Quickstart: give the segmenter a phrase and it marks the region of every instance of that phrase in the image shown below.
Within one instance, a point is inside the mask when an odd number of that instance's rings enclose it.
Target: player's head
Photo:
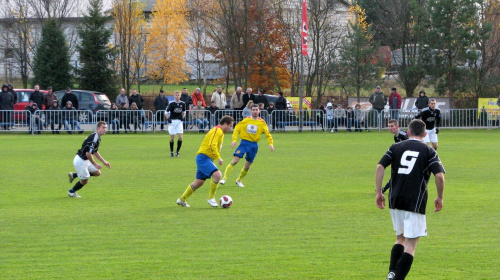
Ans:
[[[221,118],[219,123],[223,131],[226,133],[230,131],[234,123],[234,119],[230,116],[226,115]]]
[[[179,102],[180,100],[181,93],[179,91],[175,91],[174,93],[174,97],[176,102]]]
[[[254,103],[251,107],[251,113],[253,118],[259,117],[260,113],[259,105],[255,104]]]
[[[424,138],[426,134],[426,126],[424,122],[422,120],[418,119],[415,119],[411,121],[408,128],[408,133],[410,137]]]
[[[389,130],[392,134],[396,134],[399,130],[399,128],[398,121],[396,119],[392,119],[388,121],[388,124]]]
[[[435,109],[436,105],[436,100],[432,98],[429,100],[428,106],[429,104],[429,108],[434,109]]]
[[[99,121],[97,124],[96,131],[99,135],[104,135],[106,133],[107,129],[107,123],[103,121]]]

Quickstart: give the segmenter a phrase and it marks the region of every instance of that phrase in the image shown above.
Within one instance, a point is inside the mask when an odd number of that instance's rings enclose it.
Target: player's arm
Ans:
[[[111,168],[111,167],[110,163],[103,159],[99,152],[98,151],[94,153],[95,157],[100,161],[106,166],[109,168]]]
[[[221,160],[220,150],[222,141],[223,133],[221,129],[215,129],[217,130],[212,130],[213,135],[211,137],[209,145],[211,152],[216,160]]]
[[[384,209],[385,205],[385,198],[382,192],[382,183],[384,175],[385,169],[385,168],[382,164],[378,164],[377,166],[376,173],[376,204],[378,208],[383,209]]]
[[[236,145],[238,135],[240,134],[240,130],[243,125],[244,120],[242,121],[240,121],[235,127],[233,131],[232,138],[231,148],[232,147],[234,147],[235,143]]]
[[[436,207],[434,211],[437,212],[441,210],[443,206],[443,197],[445,181],[444,174],[445,173],[441,172],[435,174],[435,181],[437,189],[437,197],[435,200],[435,207]]]
[[[437,134],[439,133],[440,121],[441,121],[440,112],[439,110],[439,114],[436,117],[435,125],[436,133]]]
[[[102,167],[101,165],[96,162],[93,156],[94,155],[88,152],[86,152],[86,156],[89,161],[98,169],[100,170]]]
[[[269,149],[270,147],[271,151],[274,151],[274,145],[272,136],[269,131],[268,127],[266,123],[264,123],[263,126],[263,130],[269,144]]]

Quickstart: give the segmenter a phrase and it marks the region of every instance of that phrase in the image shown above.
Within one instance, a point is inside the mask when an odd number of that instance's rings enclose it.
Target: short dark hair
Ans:
[[[222,125],[226,124],[230,125],[230,124],[234,123],[234,119],[230,116],[226,115],[224,116],[220,119],[220,120],[219,124]]]
[[[255,108],[253,107],[259,108],[259,105],[257,104],[252,104],[251,108]]]
[[[418,119],[415,119],[411,121],[408,128],[409,131],[411,136],[415,136],[424,137],[425,129],[426,131],[426,126],[424,122],[422,120]]]

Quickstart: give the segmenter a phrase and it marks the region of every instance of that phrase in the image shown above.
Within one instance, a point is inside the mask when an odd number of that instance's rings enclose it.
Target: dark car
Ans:
[[[77,96],[79,106],[78,110],[90,110],[94,114],[100,110],[109,110],[111,103],[107,95],[103,93],[95,91],[75,89],[70,91]],[[82,113],[79,118],[79,122],[88,122],[89,118],[88,114]],[[66,92],[64,90],[60,90],[55,92],[59,100],[62,100]],[[60,104],[60,106],[64,106],[64,104]]]

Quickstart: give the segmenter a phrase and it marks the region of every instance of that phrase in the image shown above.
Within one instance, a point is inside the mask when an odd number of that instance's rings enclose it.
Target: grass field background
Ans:
[[[388,209],[381,210],[375,207],[374,181],[376,164],[393,140],[389,133],[306,133],[274,133],[276,151],[271,153],[265,140],[261,138],[259,155],[244,181],[246,188],[238,188],[233,182],[243,165],[239,163],[225,186],[220,187],[216,196],[229,195],[235,200],[231,209],[212,209],[207,203],[208,183],[194,193],[188,201],[192,208],[180,208],[175,202],[195,176],[194,156],[204,135],[186,133],[180,158],[169,158],[168,134],[104,135],[99,152],[113,165],[79,191],[81,199],[67,198],[68,183],[67,172],[74,170],[72,160],[86,135],[0,135],[0,167],[2,171],[0,193],[0,279],[342,279],[386,279],[390,250],[395,239]],[[420,240],[413,266],[407,279],[500,279],[499,259],[500,183],[500,130],[444,130],[439,134],[440,146],[438,151],[447,172],[443,211],[433,213],[433,201],[436,195],[434,177],[431,177],[427,219],[429,236]],[[233,156],[228,133],[222,153],[225,167]]]

